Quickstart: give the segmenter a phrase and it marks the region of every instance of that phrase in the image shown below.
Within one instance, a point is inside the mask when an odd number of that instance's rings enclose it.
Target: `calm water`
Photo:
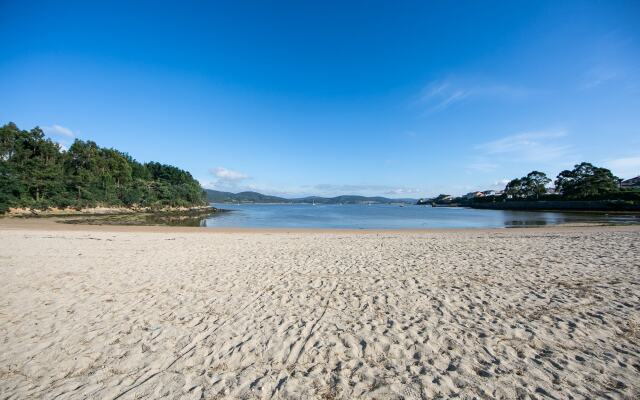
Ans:
[[[633,216],[608,216],[600,214],[506,211],[494,210],[481,210],[461,208],[438,208],[410,205],[403,207],[396,205],[323,205],[297,204],[218,204],[217,207],[232,211],[217,214],[202,221],[200,225],[208,227],[268,227],[357,229],[397,229],[420,228],[484,228],[549,225],[571,222],[598,222],[617,223],[640,222],[640,218]]]

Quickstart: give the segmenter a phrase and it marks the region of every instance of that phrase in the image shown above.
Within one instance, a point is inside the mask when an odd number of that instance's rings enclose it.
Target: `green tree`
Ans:
[[[0,127],[0,213],[5,213],[9,207],[16,206],[20,203],[21,199],[26,198],[26,189],[19,170],[18,169],[21,163],[21,145],[24,135],[15,124],[10,123]]]
[[[46,207],[50,205],[50,200],[56,197],[62,188],[62,181],[61,183],[62,172],[61,165],[59,161],[61,156],[59,145],[49,139],[45,139],[43,131],[38,128],[34,128],[27,135],[22,145],[25,152],[28,152],[28,157],[21,163],[22,175],[27,191],[35,201],[36,207]]]
[[[545,173],[537,171],[533,171],[523,177],[511,180],[505,187],[505,194],[513,198],[520,198],[524,199],[537,198],[541,195],[546,193],[546,186],[551,180],[547,177]]]
[[[609,169],[598,167],[586,162],[583,162],[574,166],[573,170],[563,170],[557,177],[555,181],[556,190],[569,198],[584,198],[618,190],[620,179],[613,175]]]
[[[114,149],[101,148],[95,142],[76,140],[67,151],[63,151],[58,144],[45,137],[43,131],[36,127],[30,131],[20,130],[13,122],[0,127],[0,214],[12,207],[33,207],[37,208],[60,207],[83,207],[99,205],[112,206],[183,206],[204,205],[206,198],[204,191],[198,182],[187,172],[172,166],[156,163],[141,164],[128,155]]]
[[[531,171],[527,176],[523,178],[525,181],[525,188],[526,197],[534,197],[538,199],[540,195],[547,193],[546,185],[550,183],[552,179],[549,179],[545,173],[538,171]]]
[[[80,140],[75,140],[67,152],[64,162],[64,168],[67,187],[73,192],[76,198],[76,202],[78,206],[93,206],[100,199],[99,188],[99,150],[96,143],[89,141],[85,142]]]
[[[522,179],[518,178],[515,178],[508,182],[506,186],[504,191],[507,196],[514,198],[518,198],[522,197],[523,187]]]

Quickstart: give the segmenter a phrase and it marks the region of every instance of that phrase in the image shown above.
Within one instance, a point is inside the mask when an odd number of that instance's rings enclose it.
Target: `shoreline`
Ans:
[[[602,230],[621,229],[627,231],[640,231],[640,224],[608,224],[586,223],[546,225],[534,225],[526,227],[520,226],[516,227],[456,228],[434,228],[380,229],[351,229],[329,228],[248,227],[204,227],[157,225],[119,225],[107,224],[99,225],[95,224],[67,223],[58,222],[59,216],[49,216],[45,218],[38,218],[5,216],[0,218],[0,231],[15,230],[46,231],[85,231],[94,232],[179,233],[204,233],[209,234],[216,233],[239,234],[243,233],[258,234],[276,234],[280,233],[295,234],[319,234],[323,233],[336,234],[399,234],[467,232],[491,232],[540,231],[544,230],[563,231]]]
[[[396,206],[400,204],[407,206],[412,206],[432,208],[463,208],[481,210],[517,211],[530,212],[541,212],[566,213],[605,215],[609,214],[618,215],[635,215],[640,216],[640,210],[614,210],[584,209],[542,208],[538,209],[534,208],[503,208],[481,207],[474,205],[440,205],[416,204],[399,202],[397,203],[372,203],[372,205],[381,205]],[[260,203],[242,202],[238,203],[224,202],[217,202],[220,206],[229,205],[291,205],[312,205],[312,203],[301,202],[299,203]],[[369,203],[316,203],[316,206],[333,205],[366,205]]]
[[[626,213],[635,215],[640,214],[640,205],[620,199],[621,200],[561,200],[551,201],[547,200],[531,201],[482,202],[471,203],[467,206],[474,209],[481,209],[511,211],[525,211],[529,212],[533,211],[544,212],[589,212],[609,214],[610,213]]]
[[[10,208],[4,215],[0,215],[0,218],[6,217],[13,218],[46,218],[50,217],[107,216],[132,215],[141,214],[167,214],[190,213],[196,213],[208,211],[215,212],[221,210],[209,204],[205,206],[183,207],[166,207],[162,208],[142,207],[93,207],[77,209],[73,208],[62,208],[52,207],[46,210],[42,210],[31,208]]]

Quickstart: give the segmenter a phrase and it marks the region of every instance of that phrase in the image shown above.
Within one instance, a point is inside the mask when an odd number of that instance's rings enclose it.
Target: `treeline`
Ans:
[[[553,188],[549,184],[553,181],[545,173],[538,171],[533,171],[522,177],[513,179],[508,182],[501,194],[487,194],[483,192],[481,196],[472,196],[473,192],[466,196],[456,197],[443,194],[431,200],[421,199],[418,204],[454,205],[469,206],[480,203],[535,201],[603,201],[624,203],[628,205],[640,205],[640,190],[634,189],[624,189],[620,187],[621,179],[617,177],[608,169],[596,166],[587,162],[582,162],[570,170],[565,170],[559,173],[553,183]]]
[[[583,162],[574,166],[573,170],[565,170],[559,173],[554,182],[553,194],[567,200],[590,200],[617,199],[628,191],[620,189],[621,179],[617,177],[608,169],[601,167],[597,167],[587,162]],[[511,180],[505,187],[504,194],[508,199],[518,199],[533,200],[538,199],[549,192],[547,186],[551,181],[544,172],[533,171],[523,177]]]
[[[102,148],[92,141],[77,140],[65,151],[56,143],[45,137],[43,131],[37,127],[28,131],[19,129],[13,122],[0,127],[0,214],[12,207],[21,207],[39,209],[72,207],[77,209],[100,206],[149,207],[153,208],[198,206],[206,204],[206,195],[199,183],[187,172],[175,167],[154,162],[141,164],[127,154],[114,149]]]

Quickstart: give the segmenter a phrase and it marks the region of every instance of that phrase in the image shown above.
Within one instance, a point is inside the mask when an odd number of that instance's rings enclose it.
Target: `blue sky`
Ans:
[[[499,187],[505,180],[539,169],[554,177],[559,171],[584,160],[609,167],[624,179],[640,174],[640,2],[608,1],[416,1],[228,2],[183,1],[179,2],[46,2],[0,0],[0,123],[15,122],[23,129],[41,125],[49,136],[67,146],[75,137],[124,151],[141,161],[159,160],[188,170],[207,187],[233,191],[252,190],[287,196],[353,194],[415,197]]]

